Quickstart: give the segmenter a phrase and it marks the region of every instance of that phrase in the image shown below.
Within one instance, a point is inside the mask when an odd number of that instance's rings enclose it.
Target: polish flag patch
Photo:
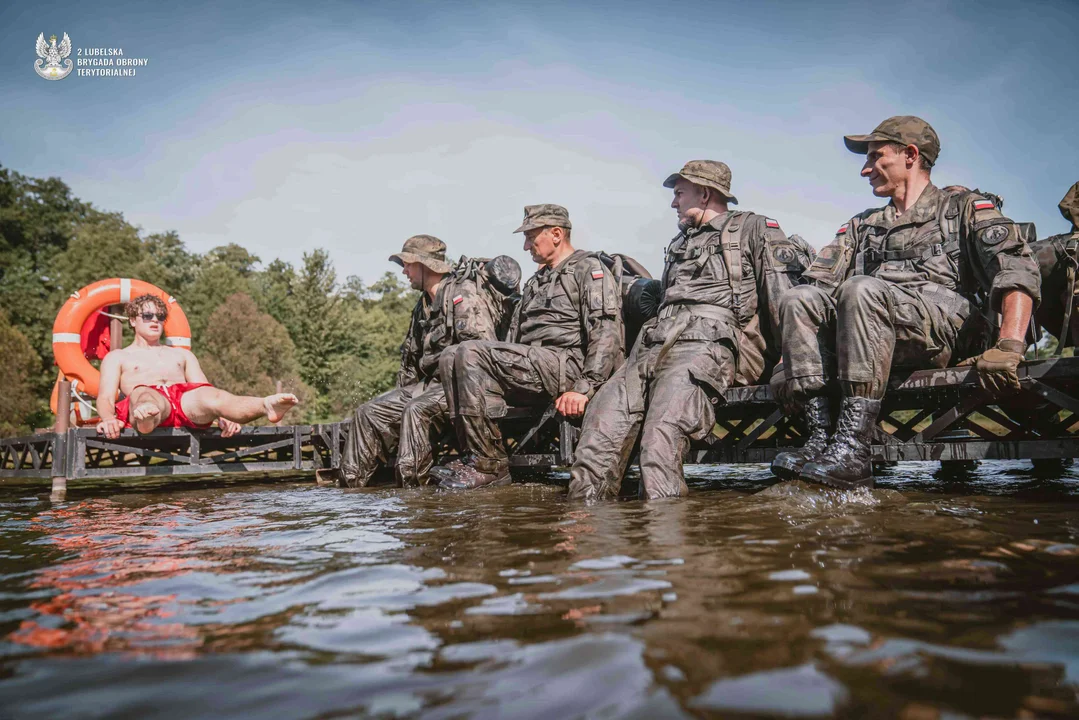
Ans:
[[[844,234],[848,231],[849,227],[849,223],[841,226],[839,228],[835,234],[840,235]]]
[[[463,300],[463,295],[456,295],[452,300],[453,305],[455,305],[460,304]]]
[[[992,201],[988,200],[979,200],[974,203],[974,210],[982,210],[995,209],[995,205]]]
[[[591,274],[592,279],[600,279],[604,277],[604,273],[601,269],[596,271],[592,271]]]
[[[775,220],[770,218],[766,218],[766,227],[778,229],[780,227],[778,222]]]

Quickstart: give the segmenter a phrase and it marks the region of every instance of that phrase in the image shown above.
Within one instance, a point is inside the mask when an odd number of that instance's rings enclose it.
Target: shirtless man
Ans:
[[[159,427],[208,428],[216,418],[223,437],[229,437],[240,431],[241,425],[264,416],[277,423],[298,400],[295,395],[286,393],[263,397],[237,396],[210,385],[195,356],[187,349],[168,346],[160,343],[168,308],[159,297],[147,294],[137,297],[126,305],[126,313],[135,332],[135,340],[130,346],[110,352],[102,362],[98,410],[101,419],[96,431],[112,439],[118,438],[124,426],[133,426],[140,433],[148,433]],[[116,403],[118,390],[125,392],[126,398]]]

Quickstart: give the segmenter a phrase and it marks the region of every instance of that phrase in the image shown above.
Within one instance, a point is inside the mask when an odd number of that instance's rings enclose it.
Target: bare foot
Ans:
[[[268,396],[264,398],[264,404],[266,409],[267,419],[271,422],[275,423],[279,422],[290,409],[298,403],[298,399],[294,394],[288,393],[281,393]]]
[[[136,430],[143,435],[153,431],[159,424],[161,420],[159,407],[152,402],[145,402],[135,407],[131,412],[131,419]]]

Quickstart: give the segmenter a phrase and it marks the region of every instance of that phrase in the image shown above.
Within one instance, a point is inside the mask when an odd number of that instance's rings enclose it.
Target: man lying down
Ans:
[[[193,353],[185,348],[171,347],[162,343],[163,328],[168,312],[166,304],[157,296],[146,294],[129,301],[125,309],[136,336],[131,346],[109,352],[102,362],[98,410],[101,419],[96,431],[110,438],[117,438],[124,427],[134,427],[139,433],[148,433],[159,427],[208,428],[216,419],[224,437],[235,435],[244,424],[265,416],[271,422],[277,422],[299,401],[294,394],[282,393],[262,397],[238,396],[211,386]],[[118,391],[122,391],[127,397],[116,402]]]

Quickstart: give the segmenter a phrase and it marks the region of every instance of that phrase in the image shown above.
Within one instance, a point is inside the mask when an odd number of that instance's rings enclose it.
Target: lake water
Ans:
[[[257,484],[222,482],[83,491],[74,484],[62,504],[34,486],[0,486],[0,718],[381,717],[459,718],[872,717],[1079,717],[1079,474],[1071,469],[1036,472],[1018,463],[984,463],[972,473],[942,475],[935,464],[902,464],[888,469],[872,492],[841,493],[774,481],[765,467],[687,468],[693,494],[685,500],[567,504],[561,486],[530,484],[469,493],[393,489],[341,490],[302,480]]]

